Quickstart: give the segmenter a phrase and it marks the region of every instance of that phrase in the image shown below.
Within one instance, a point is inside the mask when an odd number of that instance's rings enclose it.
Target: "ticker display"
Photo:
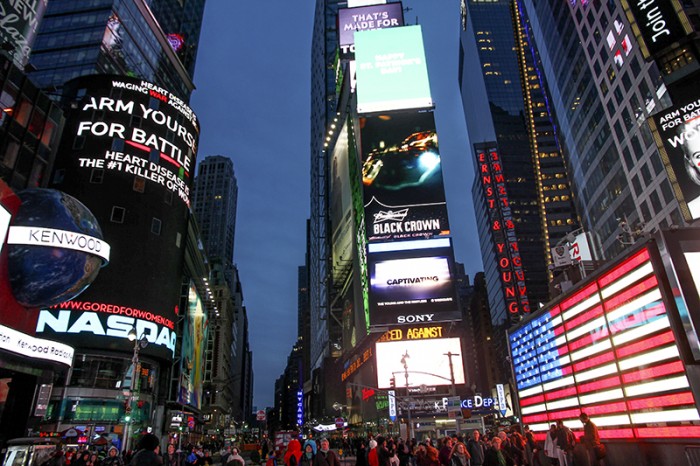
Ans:
[[[601,438],[700,438],[700,417],[662,295],[660,280],[649,249],[644,247],[592,281],[579,287],[559,303],[541,311],[533,318],[509,332],[510,347],[523,422],[542,437],[552,423],[560,419],[568,426],[581,426],[578,417],[581,412],[587,413],[598,427]]]
[[[360,118],[362,161],[362,175],[367,237],[370,242],[422,238],[450,234],[444,190],[442,168],[433,112],[408,111]]]
[[[457,304],[453,279],[454,273],[454,259],[451,243],[448,238],[440,239],[408,241],[396,243],[370,244],[368,256],[370,283],[370,325],[407,324],[436,322],[459,319],[460,315]]]
[[[354,32],[357,86],[357,110],[359,114],[403,109],[428,108],[433,106],[424,51],[421,27],[417,25],[383,29],[367,30]]]
[[[102,229],[104,239],[111,247],[110,264],[77,300],[65,302],[40,312],[37,330],[39,336],[65,342],[78,350],[92,348],[133,351],[133,343],[126,338],[131,327],[148,339],[149,345],[142,349],[143,354],[165,360],[173,359],[177,332],[175,324],[179,310],[182,276],[192,180],[196,159],[199,130],[198,118],[183,101],[169,91],[149,82],[124,76],[93,75],[75,79],[65,84],[66,106],[71,108],[58,154],[51,186],[77,198],[95,215]]]

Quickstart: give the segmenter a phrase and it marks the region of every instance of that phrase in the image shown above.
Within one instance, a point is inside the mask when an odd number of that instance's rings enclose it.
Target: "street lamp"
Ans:
[[[129,397],[128,399],[128,403],[125,408],[124,449],[129,450],[129,444],[131,440],[130,433],[131,410],[133,402],[138,399],[139,393],[140,370],[139,355],[140,350],[146,347],[149,343],[145,333],[139,337],[134,326],[128,333],[127,338],[134,343],[132,362],[133,370]]]
[[[408,428],[408,434],[409,438],[406,440],[409,441],[414,437],[413,427],[411,417],[411,412],[409,394],[409,386],[408,377],[409,377],[407,361],[410,357],[406,350],[400,361],[404,368],[405,381],[406,393],[406,397]]]

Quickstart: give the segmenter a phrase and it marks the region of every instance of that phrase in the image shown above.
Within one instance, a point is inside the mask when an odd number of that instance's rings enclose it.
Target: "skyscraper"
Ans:
[[[238,188],[232,160],[225,156],[217,155],[215,156],[207,156],[199,165],[198,172],[195,180],[193,209],[201,231],[203,244],[210,260],[218,260],[230,267],[233,263]]]
[[[60,89],[66,81],[87,74],[111,74],[136,76],[166,88],[187,102],[194,87],[192,80],[197,44],[202,21],[204,0],[182,2],[171,0],[153,0],[150,4],[144,0],[101,0],[94,2],[78,2],[67,0],[49,1],[29,62],[35,70],[29,75],[41,89]],[[177,52],[178,40],[165,34],[180,34],[185,40]]]
[[[552,260],[550,250],[568,232],[579,227],[559,146],[544,80],[538,70],[538,56],[526,29],[527,21],[512,1],[483,2],[471,0],[468,4],[469,18],[464,17],[460,51],[460,83],[470,139],[475,145],[476,177],[472,188],[492,317],[495,324],[506,323],[549,299],[548,283],[551,278]]]
[[[609,259],[626,247],[634,238],[627,237],[626,231],[650,232],[666,226],[684,224],[647,121],[648,116],[669,106],[670,100],[657,65],[645,61],[626,15],[619,2],[598,0],[561,2],[554,0],[537,1],[523,0],[520,6],[526,11],[532,25],[531,34],[541,57],[542,71],[548,85],[577,206],[585,230],[594,233],[594,246],[601,258]]]

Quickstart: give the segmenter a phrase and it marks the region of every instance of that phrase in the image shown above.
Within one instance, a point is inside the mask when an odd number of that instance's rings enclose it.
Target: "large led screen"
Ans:
[[[357,90],[357,110],[359,114],[366,113],[415,108],[427,108],[433,106],[424,51],[421,27],[417,25],[392,28],[361,31],[354,33],[355,47]]]
[[[669,178],[674,187],[686,219],[690,221],[700,218],[700,98],[695,97],[654,115],[650,119],[657,135],[657,144],[665,164]]]
[[[447,354],[458,355],[452,357],[455,384],[465,384],[465,378],[462,360],[462,352],[459,338],[444,338],[440,339],[430,339],[380,342],[376,342],[377,378],[377,387],[381,389],[391,388],[391,378],[395,377],[396,388],[406,387],[406,371],[408,371],[408,387],[451,385],[450,359]],[[405,369],[402,360],[407,364]]]
[[[133,351],[133,344],[126,337],[133,327],[150,342],[141,353],[164,360],[172,359],[175,351],[176,333],[175,322],[178,316],[192,179],[194,172],[199,130],[197,117],[184,102],[167,90],[143,80],[121,76],[94,75],[75,79],[65,85],[66,106],[70,108],[50,187],[66,192],[81,201],[98,219],[105,240],[111,247],[111,263],[79,298],[41,311],[37,327],[37,336],[65,342],[79,350],[87,348]]]
[[[23,68],[28,61],[32,46],[45,10],[49,0],[14,0],[0,3],[0,42],[6,52],[18,66]]]
[[[338,29],[341,58],[354,58],[354,33],[359,31],[389,28],[394,27],[403,26],[403,7],[401,2],[390,3],[354,8],[346,8],[338,10]]]
[[[370,244],[368,258],[370,282],[369,298],[370,304],[370,325],[405,324],[425,323],[460,319],[460,313],[458,309],[454,283],[454,258],[451,243],[448,238],[441,239],[408,241],[397,243]]]
[[[449,233],[449,227],[443,182],[443,177],[437,135],[433,113],[410,111],[360,118],[363,190],[367,235],[370,242],[427,237]]]
[[[655,54],[687,35],[685,29],[679,18],[674,5],[675,0],[651,0],[647,1],[631,0],[624,1],[628,6],[636,22],[642,39],[650,54]]]
[[[574,291],[556,305],[544,309],[508,333],[523,424],[528,424],[542,439],[550,424],[561,419],[567,426],[580,430],[579,413],[586,412],[598,427],[601,438],[700,438],[700,418],[661,293],[659,278],[653,265],[650,250],[645,247]]]
[[[208,315],[192,282],[188,290],[188,307],[183,325],[182,344],[179,381],[180,390],[177,403],[189,405],[201,410],[204,373],[204,366],[208,335]]]

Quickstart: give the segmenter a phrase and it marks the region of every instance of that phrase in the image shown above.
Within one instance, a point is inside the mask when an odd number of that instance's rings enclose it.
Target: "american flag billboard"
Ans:
[[[539,312],[532,318],[510,331],[508,335],[523,423],[528,425],[542,440],[550,424],[560,420],[581,435],[580,412],[586,412],[598,427],[601,438],[607,439],[700,438],[700,417],[662,295],[659,283],[660,274],[653,265],[650,249],[645,247],[595,279],[581,286],[560,302]]]

